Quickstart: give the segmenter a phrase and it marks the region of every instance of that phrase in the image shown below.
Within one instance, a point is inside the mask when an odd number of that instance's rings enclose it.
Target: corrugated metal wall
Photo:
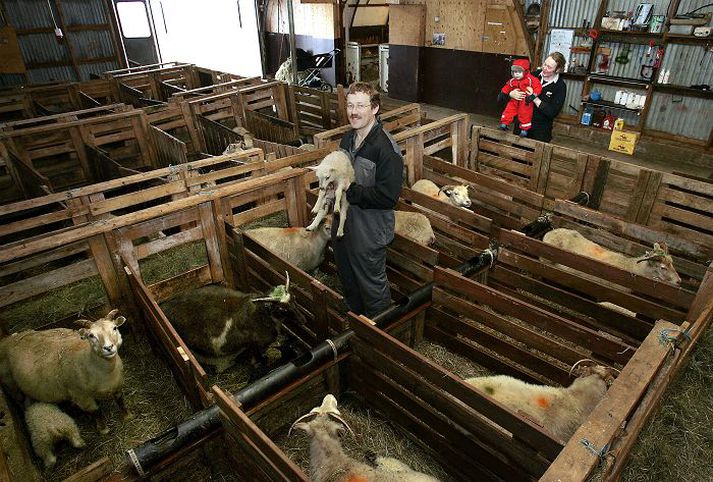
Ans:
[[[109,25],[110,21],[106,14],[104,0],[61,0],[61,15],[54,0],[3,0],[6,17],[5,22],[16,29],[19,46],[27,69],[27,81],[31,83],[41,83],[55,81],[67,81],[88,80],[90,73],[97,73],[122,67],[116,59],[116,44]],[[24,83],[24,76],[15,74],[1,74],[0,79],[0,86],[10,86]],[[62,26],[64,20],[64,39],[58,40],[54,33],[55,24]],[[70,45],[77,64],[77,69],[74,68],[70,52]]]
[[[713,127],[713,100],[700,98],[686,97],[680,95],[663,93],[655,93],[653,99],[647,119],[647,127],[651,129],[701,140],[706,141]]]
[[[713,100],[656,92],[653,96],[646,124],[646,128],[706,141],[713,126]],[[666,47],[661,69],[670,70],[669,84],[687,87],[698,84],[713,85],[713,53],[706,51],[703,44],[668,43]],[[600,42],[599,45],[613,49],[605,76],[645,81],[640,73],[642,64],[650,64],[652,59],[646,56],[648,45],[641,40],[642,44],[628,44],[612,41]],[[592,28],[600,2],[596,0],[552,0],[548,22],[549,28],[581,28],[587,20]],[[570,106],[581,109],[581,99],[584,82],[568,78],[567,83],[567,97],[563,113],[571,115],[575,112]],[[600,84],[593,80],[591,87],[600,91],[604,100],[614,101],[617,90],[625,90],[646,95],[646,90],[632,86],[619,86]],[[633,11],[639,3],[628,0],[609,0],[606,11]],[[677,13],[682,14],[710,4],[710,0],[681,0]],[[636,113],[612,108],[612,113],[618,117],[623,117],[627,125],[639,125],[640,117]],[[646,0],[654,5],[654,15],[666,15],[671,0]],[[588,65],[589,53],[573,54],[563,52],[571,64],[572,58],[580,65]],[[575,35],[573,46],[590,45],[586,37]],[[550,36],[548,30],[544,44],[544,53],[549,52]],[[711,11],[711,7],[701,10],[701,13]],[[629,62],[621,62],[626,56]]]

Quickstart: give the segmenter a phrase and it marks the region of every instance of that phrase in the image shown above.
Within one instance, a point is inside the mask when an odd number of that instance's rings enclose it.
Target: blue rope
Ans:
[[[587,439],[583,439],[579,441],[588,451],[599,458],[599,464],[603,463],[608,453],[609,449],[609,444],[604,445],[601,450],[597,450],[596,446],[592,442]]]
[[[677,329],[670,329],[666,328],[661,330],[660,334],[658,336],[659,341],[661,345],[672,344],[678,339],[678,334],[682,335],[689,341],[691,341],[691,337],[689,333],[692,325],[684,331]],[[677,335],[671,335],[675,333]]]

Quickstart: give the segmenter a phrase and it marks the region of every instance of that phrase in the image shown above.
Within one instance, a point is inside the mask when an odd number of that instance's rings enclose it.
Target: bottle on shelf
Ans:
[[[660,69],[657,81],[658,84],[662,84],[664,83],[663,80],[665,73],[665,69]]]
[[[586,106],[584,110],[581,120],[581,124],[589,126],[592,122],[593,107],[591,106]]]
[[[617,90],[615,96],[615,98],[614,103],[619,104],[621,103],[621,99],[624,94],[624,91],[620,90]]]
[[[670,69],[666,69],[663,79],[663,83],[666,84],[670,83],[669,82],[670,73]]]

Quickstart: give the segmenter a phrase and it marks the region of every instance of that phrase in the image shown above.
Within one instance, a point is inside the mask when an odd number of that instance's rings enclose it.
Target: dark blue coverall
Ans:
[[[391,298],[386,272],[386,249],[394,237],[395,219],[394,208],[399,198],[403,182],[403,160],[400,149],[391,136],[385,132],[381,123],[377,121],[360,146],[354,149],[355,131],[351,131],[344,136],[339,147],[349,154],[355,171],[355,181],[347,191],[348,208],[344,236],[340,239],[335,238],[338,221],[335,217],[332,227],[332,242],[339,276],[343,286],[346,304],[351,311],[373,317],[390,306]]]

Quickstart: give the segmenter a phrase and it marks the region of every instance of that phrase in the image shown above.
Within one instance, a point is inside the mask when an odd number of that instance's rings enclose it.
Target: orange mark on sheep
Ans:
[[[538,406],[544,409],[548,408],[550,406],[550,402],[547,398],[543,396],[535,397],[535,401]]]
[[[347,482],[368,482],[368,480],[364,477],[356,475],[354,475],[347,479]]]
[[[296,227],[287,227],[289,228],[285,228],[285,232],[292,233],[290,232],[295,232],[301,229],[302,228]]]
[[[606,251],[605,249],[599,246],[592,246],[591,249],[591,253],[596,256],[600,256],[604,254]]]

